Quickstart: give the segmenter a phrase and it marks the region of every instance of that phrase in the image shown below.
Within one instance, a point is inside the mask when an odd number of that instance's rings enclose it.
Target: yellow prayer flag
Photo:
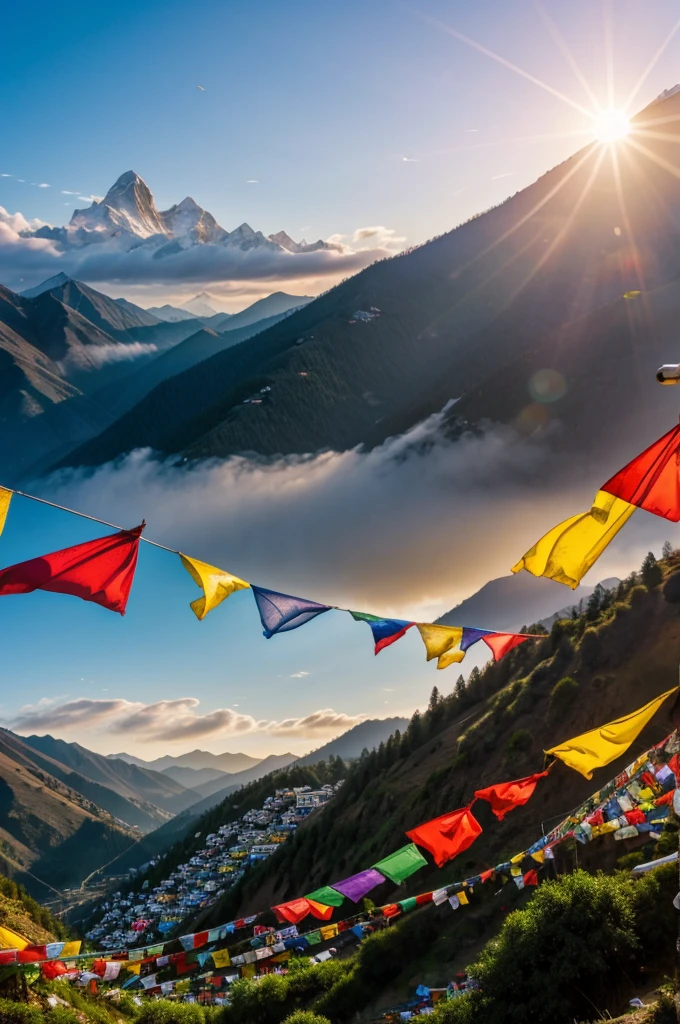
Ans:
[[[79,955],[82,944],[81,940],[77,940],[75,941],[69,941],[65,942],[60,957],[62,959],[73,956]]]
[[[141,970],[141,962],[135,962],[127,961],[122,965],[126,971],[135,974],[139,975]]]
[[[580,581],[635,510],[635,506],[604,491],[598,491],[591,508],[588,512],[576,515],[557,525],[539,540],[512,569],[513,574],[524,568],[534,575],[547,577],[575,589]]]
[[[467,896],[463,891],[460,891],[455,894],[457,897],[460,905],[469,905],[469,900]]]
[[[231,962],[228,950],[226,948],[225,949],[213,951],[211,955],[216,968],[220,968],[230,966]]]
[[[0,949],[14,949],[23,950],[29,945],[29,941],[11,929],[0,926]]]
[[[546,751],[545,754],[553,754],[566,764],[590,779],[595,768],[603,767],[624,753],[667,698],[678,690],[677,686],[655,698],[643,707],[619,719],[584,733]]]
[[[525,858],[526,854],[525,852],[520,852],[512,857],[510,861],[512,865],[521,863],[524,858]]]
[[[538,864],[543,864],[545,860],[545,850],[539,850],[531,854],[532,859],[534,859]]]
[[[463,634],[463,627],[451,627],[439,625],[418,623],[417,627],[425,645],[427,661],[438,658],[437,669],[443,669],[454,663],[463,661],[466,652],[461,651],[459,647]]]
[[[516,877],[522,874],[521,869],[517,864],[513,864],[510,869],[510,873],[512,877]]]
[[[0,534],[2,534],[8,513],[13,492],[0,487]]]
[[[332,924],[323,927],[319,930],[324,941],[334,938],[338,935],[338,928],[337,924]]]
[[[203,591],[204,596],[197,599],[191,603],[191,607],[199,620],[203,619],[208,613],[233,593],[239,590],[249,588],[250,584],[231,574],[218,568],[188,557],[180,553],[180,557],[183,565],[197,584]]]
[[[246,964],[240,968],[241,978],[253,978],[256,973],[256,967],[254,963],[250,964]]]

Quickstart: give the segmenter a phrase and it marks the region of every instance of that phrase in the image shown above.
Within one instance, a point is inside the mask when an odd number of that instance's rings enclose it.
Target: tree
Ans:
[[[662,547],[662,559],[668,559],[672,554],[674,549],[670,541],[666,540]]]
[[[586,619],[589,621],[595,621],[599,616],[602,604],[603,588],[598,584],[594,589],[588,600],[586,608]]]
[[[641,578],[643,583],[648,589],[652,589],[656,587],[661,583],[662,577],[662,572],[653,553],[649,551],[643,561],[640,572]]]
[[[441,700],[440,693],[436,684],[432,689],[429,702],[428,709],[429,712],[433,712],[437,709],[439,705]]]
[[[466,686],[465,680],[462,674],[460,674],[457,679],[453,691],[454,695],[458,698],[462,695],[465,690]]]

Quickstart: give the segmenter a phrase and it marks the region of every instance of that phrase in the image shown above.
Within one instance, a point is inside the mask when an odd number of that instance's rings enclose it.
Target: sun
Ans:
[[[631,126],[628,115],[622,110],[609,109],[600,112],[595,116],[592,129],[596,140],[602,144],[611,144],[623,139],[629,134]]]

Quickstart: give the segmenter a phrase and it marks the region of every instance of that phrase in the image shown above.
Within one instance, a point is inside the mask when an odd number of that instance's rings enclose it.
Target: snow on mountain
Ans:
[[[74,211],[67,230],[74,232],[97,232],[110,237],[116,237],[118,232],[125,232],[139,238],[145,239],[158,235],[166,236],[168,232],[164,222],[155,206],[153,195],[143,179],[133,171],[128,171],[120,176],[101,201],[96,201],[87,209]]]
[[[268,237],[245,222],[231,231],[225,230],[210,213],[198,205],[193,198],[187,197],[163,212],[156,209],[153,195],[144,180],[134,171],[126,171],[115,183],[101,200],[95,200],[89,208],[75,211],[66,228],[44,225],[35,231],[23,234],[52,240],[67,250],[96,244],[104,246],[106,251],[125,252],[142,247],[157,259],[162,259],[198,245],[208,245],[248,251],[258,249],[295,254],[312,252],[322,249],[338,249],[335,245],[319,240],[315,243],[295,242],[284,230]]]
[[[181,309],[188,312],[193,316],[198,317],[213,317],[217,312],[209,303],[212,297],[207,292],[202,292],[186,302],[182,305]]]
[[[288,251],[292,253],[299,253],[312,252],[327,249],[336,249],[340,248],[332,243],[327,243],[320,239],[313,243],[307,243],[304,238],[299,243],[294,241],[285,231],[282,230],[277,233],[268,236],[270,240]]]
[[[228,232],[222,228],[211,214],[203,209],[190,197],[186,197],[182,202],[173,206],[168,210],[160,214],[168,235],[177,240],[184,240],[186,244],[215,243],[223,243],[228,237]]]
[[[165,303],[162,307],[149,307],[146,311],[164,322],[177,322],[196,319],[196,315],[186,310]]]
[[[61,272],[43,281],[38,285],[21,292],[22,297],[27,298],[34,298],[44,293],[59,287],[67,283],[70,279],[65,273]]]

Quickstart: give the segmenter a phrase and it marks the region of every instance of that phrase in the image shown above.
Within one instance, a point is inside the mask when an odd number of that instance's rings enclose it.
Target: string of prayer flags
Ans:
[[[374,868],[387,878],[396,884],[400,884],[418,870],[427,865],[427,861],[413,843],[405,846],[373,865]]]
[[[0,949],[22,950],[29,946],[28,940],[14,931],[6,927],[0,926]]]
[[[316,919],[327,920],[332,916],[334,907],[306,898],[299,898],[272,908],[277,917],[281,921],[286,921],[292,924],[297,924],[311,913]]]
[[[680,522],[680,425],[676,425],[618,472],[602,486],[602,490],[622,500],[673,522]]]
[[[533,794],[537,783],[541,779],[547,777],[549,771],[545,771],[510,782],[497,784],[475,791],[474,795],[476,799],[486,800],[491,806],[493,812],[499,821],[503,820],[504,816],[511,810],[527,803]]]
[[[336,890],[356,903],[375,887],[385,881],[385,877],[380,872],[374,868],[369,868],[336,883],[332,883],[332,888]]]
[[[206,615],[228,597],[236,591],[249,588],[250,584],[231,574],[208,564],[189,557],[180,553],[180,558],[184,567],[198,586],[203,590],[203,596],[193,601],[190,606],[199,620],[203,619]]]
[[[343,904],[345,897],[333,888],[329,886],[324,886],[307,895],[306,894],[305,899],[324,905],[334,907],[338,907]]]
[[[364,621],[370,626],[375,644],[375,655],[385,648],[401,638],[414,623],[410,621],[394,619],[388,619],[362,612],[350,611],[351,616],[357,621]]]
[[[269,639],[278,633],[293,630],[306,623],[320,614],[331,610],[331,606],[326,605],[300,598],[275,592],[251,585],[258,608],[264,632],[264,636]]]
[[[431,853],[437,866],[441,867],[469,847],[482,832],[482,828],[474,817],[469,805],[429,821],[405,833],[408,838]]]
[[[96,604],[124,615],[135,572],[140,538],[144,525],[128,531],[123,531],[28,560],[0,570],[0,596],[33,592],[39,590],[68,594]]]
[[[567,519],[550,530],[512,567],[512,572],[516,573],[523,569],[538,577],[543,576],[575,589],[585,575],[633,513],[636,506],[601,489],[596,495],[590,510]]]
[[[616,720],[586,732],[545,751],[546,754],[552,754],[590,780],[594,769],[607,765],[625,752],[667,698],[678,691],[679,687],[675,687],[653,699],[641,708]]]

